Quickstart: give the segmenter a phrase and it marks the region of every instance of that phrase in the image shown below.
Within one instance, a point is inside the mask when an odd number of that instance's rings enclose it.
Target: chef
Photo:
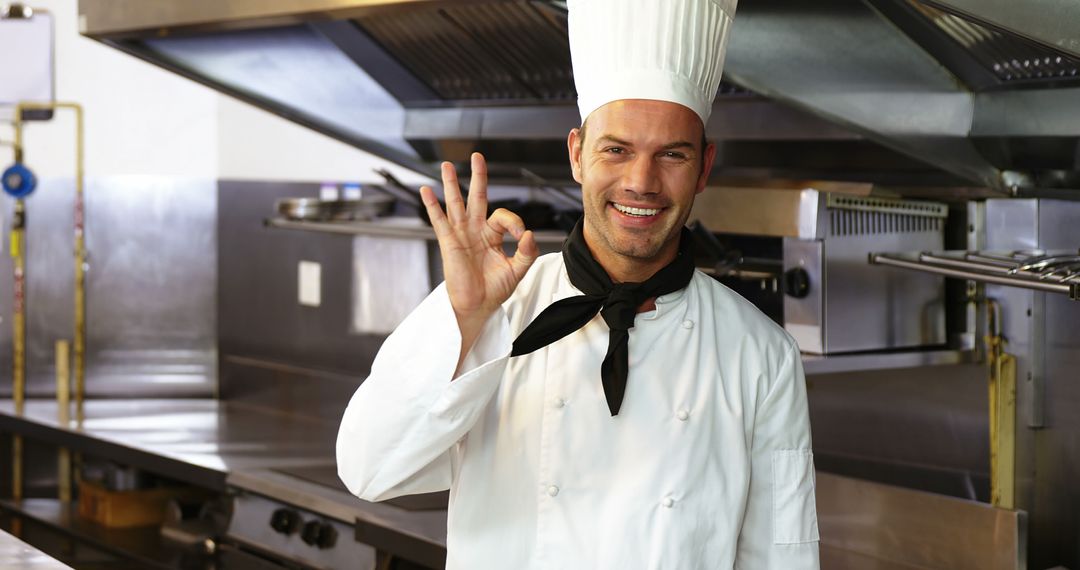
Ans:
[[[446,279],[386,341],[344,413],[337,442],[339,475],[352,493],[370,501],[449,489],[447,569],[805,569],[818,567],[814,475],[804,379],[798,347],[784,331],[738,295],[694,269],[685,225],[695,196],[703,191],[717,150],[703,135],[720,79],[725,46],[736,0],[569,0],[569,35],[583,126],[569,131],[568,146],[573,177],[582,185],[584,215],[559,254],[539,256],[533,235],[516,215],[501,209],[488,217],[484,158],[473,154],[469,199],[463,200],[453,166],[443,164],[445,213],[429,187],[420,190],[439,242]],[[502,245],[507,233],[518,242],[513,256],[505,256]]]

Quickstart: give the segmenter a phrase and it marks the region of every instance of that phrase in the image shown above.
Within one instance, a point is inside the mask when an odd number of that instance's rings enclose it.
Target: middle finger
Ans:
[[[476,152],[471,154],[471,178],[470,182],[467,208],[467,212],[470,217],[478,221],[482,221],[487,218],[487,210],[488,206],[487,197],[487,172],[486,161],[481,153]]]

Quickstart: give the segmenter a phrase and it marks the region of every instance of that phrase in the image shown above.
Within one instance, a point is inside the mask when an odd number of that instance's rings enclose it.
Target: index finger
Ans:
[[[471,155],[471,176],[467,201],[467,213],[469,217],[480,220],[486,219],[488,203],[487,198],[487,172],[486,161],[481,153],[476,152]]]

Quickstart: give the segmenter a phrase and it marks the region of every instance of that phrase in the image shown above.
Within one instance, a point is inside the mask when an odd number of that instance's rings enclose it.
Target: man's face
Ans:
[[[682,105],[661,101],[635,99],[614,101],[594,111],[588,118],[583,141],[579,129],[571,130],[568,142],[574,179],[582,185],[585,218],[584,235],[591,252],[610,273],[613,267],[641,269],[646,277],[670,262],[677,253],[680,230],[686,223],[695,195],[703,190],[715,155],[714,144],[702,149],[703,126],[697,114]]]

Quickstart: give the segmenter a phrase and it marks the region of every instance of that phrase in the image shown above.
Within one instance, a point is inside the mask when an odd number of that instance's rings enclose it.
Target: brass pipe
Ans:
[[[70,420],[70,346],[67,340],[58,340],[55,345],[56,389],[56,398],[58,414],[58,423],[61,428],[67,428]],[[69,503],[72,498],[71,465],[71,453],[66,447],[60,447],[58,454],[58,498],[63,503]]]
[[[17,414],[21,414],[25,392],[25,299],[26,295],[25,280],[25,200],[17,199],[15,204],[14,215],[9,243],[11,257],[13,258],[14,280],[13,322],[14,374],[13,399]]]
[[[13,384],[12,397],[16,415],[22,415],[24,411],[25,389],[25,296],[26,292],[25,281],[25,200],[17,198],[9,243],[14,267],[13,334]],[[23,469],[22,437],[14,434],[12,442],[12,498],[17,501],[22,499],[23,493],[22,475]]]
[[[989,401],[991,502],[996,507],[1015,509],[1015,432],[1016,410],[1016,360],[1014,356],[1005,352],[1006,340],[1001,333],[1001,314],[998,302],[987,298],[987,358],[989,375],[988,396]]]
[[[87,268],[85,242],[85,180],[84,113],[81,105],[70,102],[53,102],[49,103],[23,102],[16,105],[14,122],[15,132],[15,162],[21,162],[23,152],[22,133],[23,125],[22,117],[25,110],[46,110],[69,109],[74,112],[76,120],[76,159],[74,227],[75,286],[74,299],[74,391],[77,415],[80,421],[84,418],[85,380],[86,323],[85,273]]]

